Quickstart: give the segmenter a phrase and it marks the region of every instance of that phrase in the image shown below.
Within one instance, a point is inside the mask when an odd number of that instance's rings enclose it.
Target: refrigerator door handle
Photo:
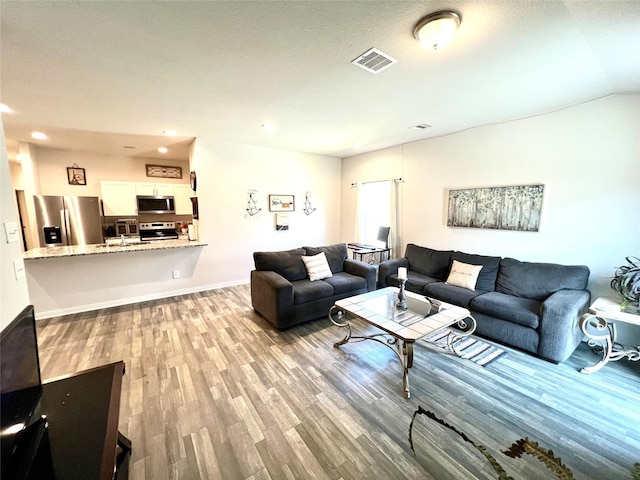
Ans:
[[[66,209],[60,211],[60,216],[62,236],[62,241],[63,245],[69,245],[70,236],[69,227],[69,211]]]

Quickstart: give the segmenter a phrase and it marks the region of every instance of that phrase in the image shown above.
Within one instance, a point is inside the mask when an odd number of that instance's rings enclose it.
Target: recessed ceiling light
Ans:
[[[12,113],[12,110],[8,105],[4,104],[0,104],[0,112],[3,113]]]
[[[273,133],[276,131],[276,127],[274,124],[268,123],[266,123],[261,126],[264,131],[268,133]]]
[[[163,132],[165,136],[176,136],[177,134],[177,132],[173,130],[166,130]]]
[[[31,137],[34,139],[41,140],[45,140],[48,138],[46,134],[42,132],[34,131],[33,133],[32,131]]]
[[[158,150],[158,152],[164,154],[168,153],[168,149],[165,147],[159,147]]]
[[[358,149],[362,147],[362,143],[360,142],[356,142],[352,144],[352,147],[356,149]]]

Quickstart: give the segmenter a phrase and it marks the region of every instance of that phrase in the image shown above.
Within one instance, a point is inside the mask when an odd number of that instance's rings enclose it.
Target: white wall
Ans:
[[[111,155],[73,150],[33,147],[32,151],[34,170],[38,187],[38,194],[47,195],[101,196],[100,181],[106,180],[117,181],[128,181],[162,183],[174,183],[189,184],[189,161],[184,161],[134,157],[123,155]],[[146,164],[178,166],[182,167],[183,179],[155,178],[146,176]],[[75,164],[85,169],[87,186],[69,185],[66,168]]]
[[[4,223],[9,222],[14,222],[19,225],[16,197],[10,181],[10,169],[7,154],[2,118],[0,115],[0,224],[0,281],[0,330],[13,320],[29,303],[26,277],[16,279],[14,272],[14,260],[22,264],[22,243],[19,238],[17,242],[8,243],[4,230]]]
[[[199,138],[193,149],[194,163],[198,171],[199,225],[199,239],[209,244],[205,247],[149,252],[134,252],[86,257],[32,260],[26,262],[30,294],[39,318],[94,309],[248,282],[253,265],[253,252],[257,250],[276,250],[292,248],[306,244],[321,245],[339,241],[340,190],[341,160],[337,158],[222,142]],[[275,231],[274,213],[268,211],[267,194],[293,194],[296,200],[295,212],[290,213],[290,231]],[[246,214],[248,188],[258,189],[257,199],[264,210],[252,218]],[[312,191],[317,210],[309,218],[301,211],[306,190]],[[173,269],[181,270],[182,278],[173,280],[170,275]]]
[[[342,207],[342,239],[353,238],[355,192],[351,195],[350,182],[403,176],[402,238],[404,243],[413,243],[437,249],[454,249],[473,253],[514,257],[526,261],[544,261],[568,264],[586,264],[591,269],[590,288],[594,297],[602,295],[615,296],[609,285],[616,266],[623,264],[627,255],[640,256],[640,95],[615,95],[553,113],[499,125],[482,127],[444,137],[416,142],[343,160],[342,188],[345,201]],[[534,184],[545,184],[540,231],[535,233],[446,227],[447,189],[458,188]],[[623,336],[640,338],[637,327],[621,328]]]

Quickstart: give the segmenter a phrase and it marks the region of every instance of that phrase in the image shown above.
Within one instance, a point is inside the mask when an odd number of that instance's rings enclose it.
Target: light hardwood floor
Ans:
[[[126,361],[119,429],[133,441],[129,479],[362,479],[487,479],[498,478],[484,457],[456,434],[425,417],[418,417],[414,430],[415,456],[411,451],[407,437],[410,418],[419,405],[466,433],[476,444],[483,444],[515,479],[555,478],[544,466],[531,457],[511,460],[500,452],[524,436],[553,451],[572,470],[576,479],[631,479],[632,464],[640,461],[640,364],[624,360],[610,364],[598,373],[583,376],[577,370],[598,360],[584,345],[566,362],[557,366],[515,350],[485,368],[422,345],[416,346],[414,366],[410,374],[412,398],[403,399],[399,362],[392,351],[372,341],[332,347],[341,334],[326,318],[279,333],[251,309],[249,289],[247,285],[38,321],[42,375],[44,380],[118,360]]]

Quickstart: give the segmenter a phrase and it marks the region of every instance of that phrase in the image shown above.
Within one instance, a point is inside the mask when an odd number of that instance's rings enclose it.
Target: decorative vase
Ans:
[[[400,310],[407,310],[407,307],[405,291],[405,285],[406,281],[407,280],[404,279],[400,280],[400,288],[398,294],[398,301],[396,304],[396,308]]]

